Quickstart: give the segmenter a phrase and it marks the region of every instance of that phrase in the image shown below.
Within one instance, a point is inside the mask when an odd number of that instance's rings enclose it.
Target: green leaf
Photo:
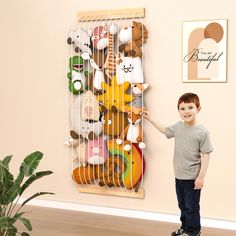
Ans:
[[[23,171],[19,173],[17,179],[16,178],[15,183],[17,183],[17,184],[21,185],[22,182],[24,178],[24,172]]]
[[[10,156],[6,156],[2,161],[2,163],[9,171],[9,164],[12,158],[12,155],[8,155]]]
[[[15,184],[7,190],[4,194],[0,199],[0,203],[3,205],[7,205],[15,200],[16,198],[19,194],[21,189],[19,185],[17,183]]]
[[[22,212],[15,214],[13,218],[15,219],[19,219],[22,215],[28,213],[26,212]]]
[[[42,153],[38,151],[34,152],[28,155],[23,161],[20,167],[20,171],[23,171],[25,175],[25,176],[29,176],[32,175],[36,168],[38,167],[39,163],[43,156],[43,153]]]
[[[13,225],[19,218],[21,218],[22,215],[28,213],[26,212],[21,212],[16,214],[12,217],[13,222],[12,220]]]
[[[20,186],[24,178],[24,176],[28,176],[32,175],[36,168],[38,167],[39,163],[43,156],[43,153],[37,151],[28,155],[23,161],[20,167],[20,171],[16,180],[16,181]]]
[[[5,193],[8,189],[14,185],[14,178],[13,176],[3,164],[1,160],[0,162],[0,202],[3,197]]]
[[[21,235],[22,236],[31,236],[26,232],[22,232]]]
[[[0,217],[0,224],[5,223],[9,223],[13,224],[13,221],[11,217],[5,216],[4,217]]]
[[[13,225],[12,220],[12,218],[8,217],[1,217],[0,220],[0,229],[4,229],[8,231],[15,231],[16,229],[17,228]]]
[[[6,235],[11,236],[16,236],[17,232],[17,228],[16,227],[13,229],[8,230],[8,234]]]
[[[47,175],[49,175],[53,173],[52,171],[41,171],[43,172],[38,172],[30,176],[26,182],[25,182],[21,188],[20,195],[22,195],[22,194],[25,190],[25,189],[29,187],[30,185],[31,184],[38,179],[39,179]]]
[[[19,218],[19,219],[24,225],[27,229],[28,231],[32,231],[32,227],[31,223],[28,219],[24,218]]]
[[[54,195],[54,193],[48,192],[39,192],[35,194],[30,197],[22,203],[21,207],[23,207],[26,203],[35,198],[42,195],[49,194]]]

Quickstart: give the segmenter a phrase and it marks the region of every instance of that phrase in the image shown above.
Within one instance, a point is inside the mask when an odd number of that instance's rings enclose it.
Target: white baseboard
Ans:
[[[86,212],[90,213],[105,214],[109,215],[126,217],[142,219],[149,220],[164,222],[175,223],[179,223],[179,216],[175,215],[153,212],[133,210],[117,208],[97,206],[91,205],[80,204],[65,202],[45,200],[40,200],[34,199],[28,203],[28,205],[45,207],[52,208],[68,210]],[[201,221],[202,226],[205,227],[232,230],[236,230],[236,221],[231,221],[211,219],[202,218]],[[27,198],[20,198],[19,204],[23,202]]]

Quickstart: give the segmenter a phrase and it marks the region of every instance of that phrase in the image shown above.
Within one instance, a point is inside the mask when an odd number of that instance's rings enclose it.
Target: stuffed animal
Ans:
[[[130,83],[143,83],[144,81],[144,76],[142,63],[141,58],[137,57],[124,57],[120,52],[117,57],[116,74],[117,78],[117,82],[119,85],[127,81]]]
[[[124,150],[124,146],[129,143],[126,139],[122,145],[118,145],[114,139],[112,141],[112,139],[108,141],[108,148],[110,155],[116,156],[120,158],[124,161],[126,167],[123,172],[121,176],[121,179],[124,185],[127,189],[131,189],[136,187],[139,183],[141,180],[144,173],[145,168],[145,164],[144,157],[141,150],[140,149],[137,144],[131,144],[131,150],[128,151]]]
[[[144,106],[143,92],[147,89],[149,85],[147,84],[138,83],[133,83],[128,91],[129,92],[134,96],[134,101],[129,104],[131,108],[131,111],[137,115],[138,114],[141,112],[145,111],[147,109]]]
[[[72,146],[75,150],[75,154],[73,158],[73,161],[77,161],[78,163],[79,168],[81,165],[85,167],[87,163],[85,156],[86,145],[85,141],[82,136],[77,134],[75,131],[71,130],[70,133],[71,136],[69,137],[68,141],[69,145],[67,146]]]
[[[75,52],[82,54],[80,55],[85,59],[87,59],[92,53],[90,46],[90,37],[87,31],[83,29],[80,28],[76,30],[71,30],[68,35],[67,42],[70,45],[74,45]]]
[[[96,26],[92,31],[91,38],[92,44],[94,49],[98,50],[102,50],[108,47],[108,43],[109,45],[108,32],[105,26]]]
[[[106,82],[108,83],[109,80],[104,72],[104,66],[106,61],[107,55],[104,50],[94,50],[91,58],[90,59],[90,63],[93,69],[93,72],[89,75],[91,83],[90,86],[95,94],[97,94],[101,93],[102,87],[101,88],[101,83],[105,81]]]
[[[87,164],[87,166],[85,167],[78,167],[73,170],[72,179],[79,184],[90,184],[94,183],[95,180],[98,179],[98,175],[99,167],[98,165],[93,165]]]
[[[82,93],[85,87],[86,81],[86,77],[88,76],[88,72],[83,70],[84,66],[84,61],[82,57],[80,56],[74,56],[69,58],[69,67],[70,71],[68,72],[67,76],[69,80],[69,91],[73,93],[75,95]]]
[[[148,37],[148,32],[145,26],[140,22],[133,21],[132,24],[132,26],[126,27],[120,30],[119,37],[120,42],[122,43],[119,47],[119,51],[122,52],[124,51],[125,55],[125,56],[132,57],[142,57],[142,54],[141,47],[146,41]]]
[[[95,165],[99,165],[104,164],[108,157],[108,152],[106,144],[103,138],[104,137],[99,137],[96,139],[90,140],[87,142],[85,155],[86,161],[90,164]]]
[[[129,82],[126,82],[120,85],[117,84],[116,76],[114,76],[111,81],[111,85],[108,84],[104,82],[101,83],[101,86],[104,92],[98,96],[99,101],[102,102],[103,106],[103,111],[109,110],[113,112],[119,111],[123,112],[127,112],[130,111],[130,107],[126,104],[134,100],[133,96],[126,93],[129,87]]]
[[[107,137],[111,137],[114,138],[118,137],[127,125],[128,124],[127,113],[119,112],[109,112],[109,111],[105,113],[102,119],[103,127],[103,132]]]
[[[114,45],[115,41],[114,37],[118,30],[118,29],[117,25],[113,24],[111,24],[111,26],[109,28],[108,38],[109,40],[108,49],[108,53],[106,61],[104,68],[107,75],[110,79],[116,74],[116,54],[114,50]]]
[[[128,119],[129,123],[121,134],[119,138],[119,139],[116,140],[117,144],[121,144],[126,137],[126,140],[130,141],[130,143],[138,143],[140,148],[143,149],[146,147],[145,143],[143,142],[143,138],[142,127],[140,123],[142,118],[141,114],[134,114],[133,112],[129,112],[128,115]],[[129,151],[131,149],[131,145],[129,144],[127,144],[124,146],[125,150]]]
[[[102,132],[102,124],[100,120],[98,121],[85,121],[81,120],[80,123],[81,124],[76,124],[74,127],[76,132],[82,135],[82,137],[88,140],[96,139]]]
[[[125,171],[127,167],[126,168],[126,163],[118,156],[111,155],[107,160],[104,166],[104,167],[99,169],[99,173],[98,177],[99,181],[99,185],[102,187],[106,185],[106,186],[111,187],[115,186],[116,187],[123,187],[124,185],[124,184],[121,177],[122,175]]]
[[[93,93],[91,92],[93,91],[88,90],[83,93],[82,98],[81,116],[82,120],[86,121],[91,120],[98,121],[100,116],[99,107],[99,103],[97,99]]]
[[[71,129],[74,130],[77,134],[82,135],[82,137],[88,140],[91,139],[98,137],[102,132],[102,128],[103,126],[101,121],[102,117],[99,118],[98,121],[91,120],[87,121],[83,121],[81,118],[81,114],[82,98],[82,94],[80,94],[73,99],[73,104],[71,110]]]
[[[101,93],[101,82],[104,82],[109,83],[109,79],[107,78],[111,78],[115,75],[116,69],[116,55],[114,51],[114,36],[117,32],[118,30],[116,25],[112,24],[110,27],[109,31],[107,30],[108,26],[99,26],[94,29],[92,35],[92,41],[94,48],[92,56],[90,59],[90,63],[94,70],[92,76],[93,74],[93,85],[95,93],[96,94]],[[106,51],[107,46],[108,48],[108,54]],[[104,73],[105,70],[105,75]]]

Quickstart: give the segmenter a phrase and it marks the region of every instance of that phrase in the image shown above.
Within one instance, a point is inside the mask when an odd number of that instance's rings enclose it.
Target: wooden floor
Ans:
[[[167,236],[178,227],[178,225],[153,221],[144,220],[129,218],[112,216],[99,214],[86,213],[73,211],[28,206],[23,211],[31,211],[28,216],[33,226],[33,230],[29,235],[38,236]],[[236,231],[230,231],[207,228],[203,228],[201,236],[236,236]],[[23,229],[22,225],[20,229]]]

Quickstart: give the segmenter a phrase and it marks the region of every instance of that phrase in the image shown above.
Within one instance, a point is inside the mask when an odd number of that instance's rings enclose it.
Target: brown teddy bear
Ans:
[[[141,47],[146,41],[148,37],[148,32],[145,26],[140,22],[133,21],[132,24],[132,26],[126,27],[120,30],[119,37],[120,42],[122,43],[119,47],[119,51],[125,53],[123,54],[127,57],[142,57],[142,54]]]

